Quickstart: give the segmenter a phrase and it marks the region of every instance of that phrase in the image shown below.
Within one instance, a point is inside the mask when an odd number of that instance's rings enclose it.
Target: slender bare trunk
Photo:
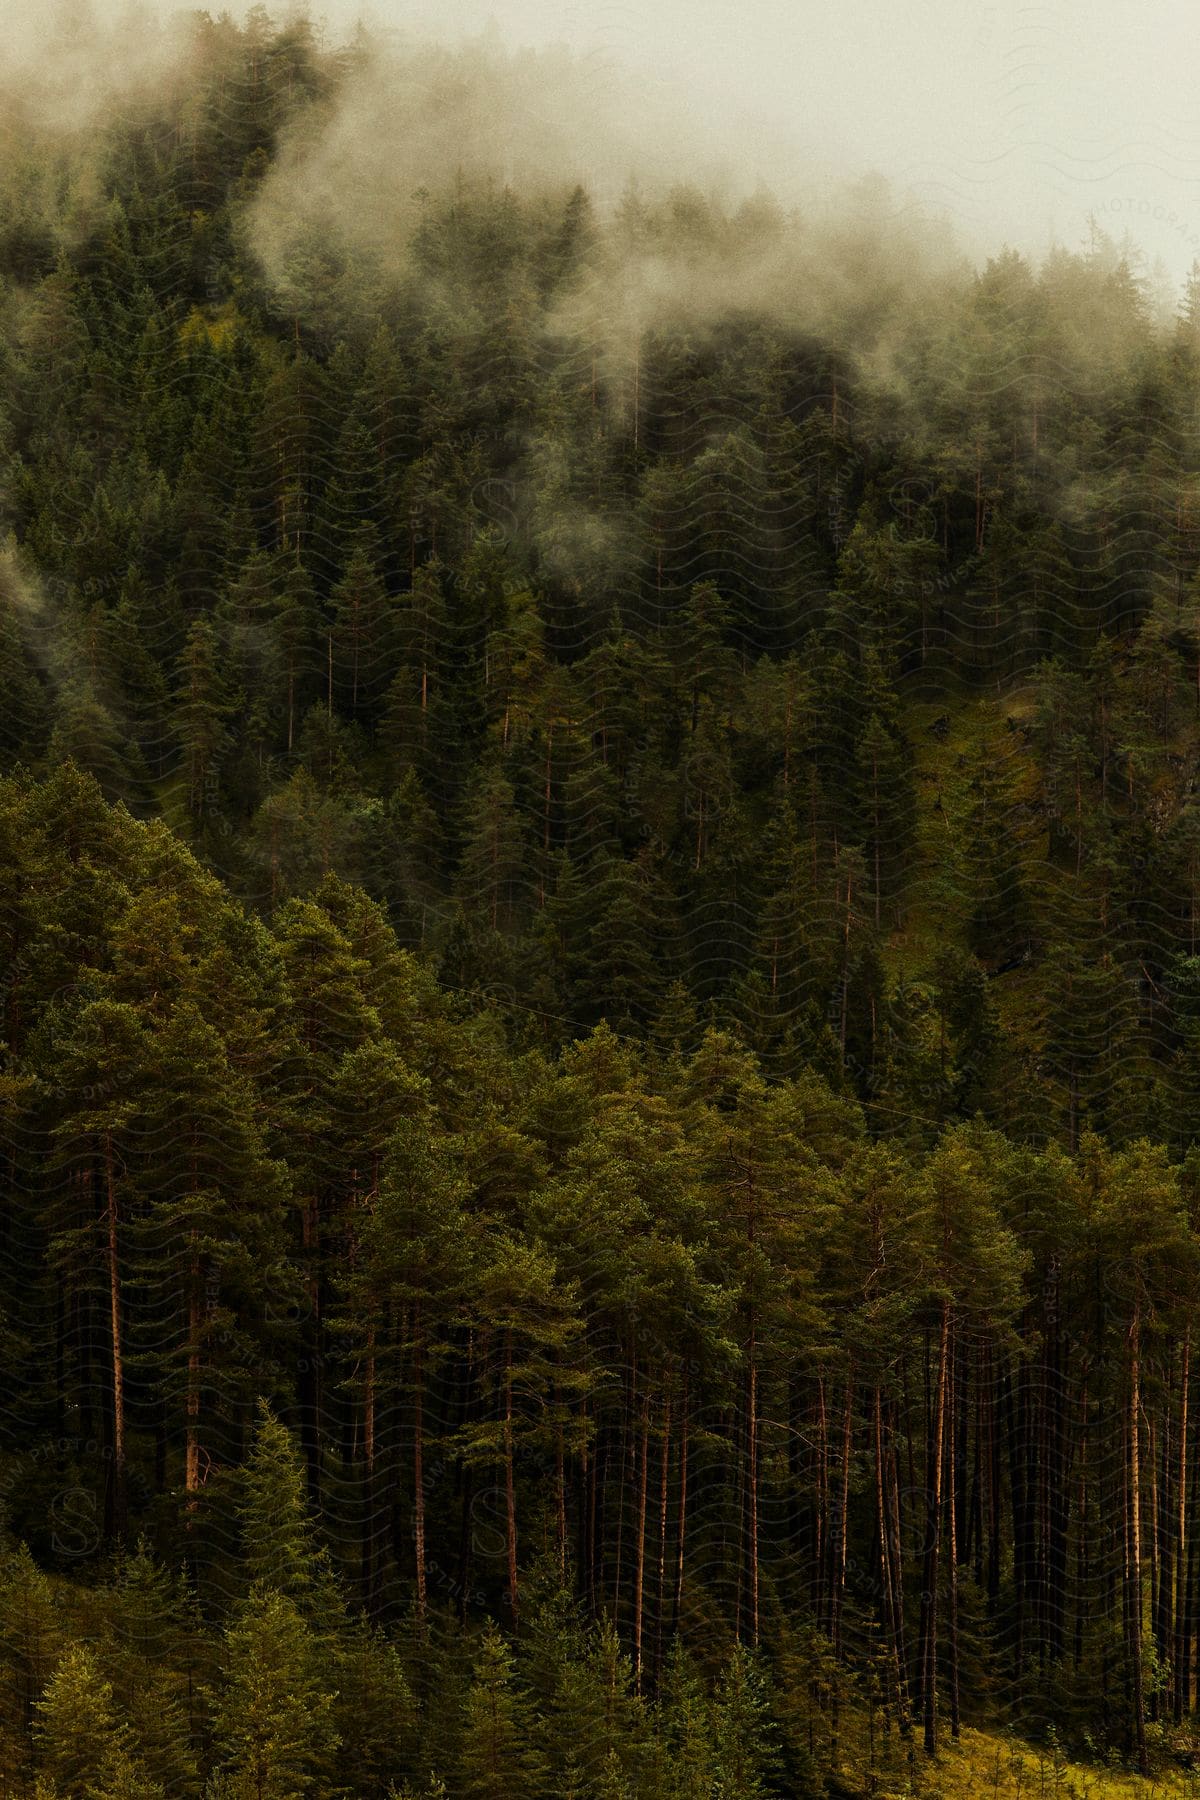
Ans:
[[[376,1459],[376,1344],[375,1327],[373,1323],[368,1329],[365,1364],[363,1414],[364,1460],[365,1467],[364,1482],[362,1540],[362,1584],[368,1609],[373,1608],[376,1590],[375,1545]]]
[[[507,1568],[510,1610],[514,1632],[519,1627],[519,1603],[517,1557],[517,1533],[513,1441],[513,1394],[512,1379],[513,1357],[512,1334],[509,1330],[505,1341],[504,1428],[503,1436],[504,1446]]]
[[[1130,1389],[1128,1430],[1129,1478],[1129,1626],[1136,1754],[1140,1773],[1145,1777],[1149,1772],[1145,1725],[1145,1700],[1142,1640],[1143,1634],[1140,1431],[1140,1307],[1135,1304],[1130,1336]]]
[[[685,1562],[685,1540],[688,1488],[689,1421],[687,1376],[685,1372],[681,1408],[682,1412],[680,1434],[678,1503],[676,1527],[677,1542],[675,1576],[672,1615],[672,1630],[678,1630],[681,1615]]]
[[[843,1414],[842,1437],[836,1519],[836,1532],[832,1578],[832,1640],[835,1657],[840,1654],[842,1617],[845,1591],[848,1550],[848,1513],[852,1440],[854,1374],[852,1365],[847,1372],[846,1390]]]
[[[824,1377],[818,1377],[817,1386],[818,1421],[817,1484],[817,1503],[814,1533],[813,1561],[816,1590],[814,1596],[814,1612],[819,1630],[825,1626],[825,1588],[828,1469],[827,1425]]]
[[[110,1332],[112,1375],[113,1523],[114,1535],[119,1539],[124,1537],[127,1515],[127,1484],[125,1382],[122,1335],[118,1203],[115,1162],[116,1158],[111,1132],[104,1135],[106,1251],[110,1309]]]
[[[921,1683],[924,1729],[924,1747],[927,1755],[934,1758],[938,1748],[937,1679],[937,1596],[941,1526],[949,1340],[949,1302],[943,1301],[934,1417],[930,1432],[930,1475],[928,1495],[924,1583],[921,1598]]]
[[[565,1460],[563,1427],[560,1419],[556,1429],[555,1452],[555,1492],[557,1559],[560,1580],[565,1581],[567,1565],[567,1529]]]
[[[758,1373],[755,1336],[751,1334],[748,1404],[747,1457],[750,1573],[750,1633],[752,1646],[757,1647],[759,1640],[759,1513],[758,1470],[759,1449],[758,1438]]]
[[[423,1324],[419,1302],[414,1309],[413,1379],[414,1391],[413,1433],[414,1525],[414,1552],[416,1587],[416,1609],[418,1622],[423,1628],[427,1606],[426,1569],[426,1536],[423,1409]]]
[[[201,1329],[200,1264],[193,1231],[189,1275],[188,1367],[185,1409],[185,1488],[187,1513],[191,1515],[196,1510],[199,1487],[200,1454],[199,1437],[201,1354],[200,1341]]]
[[[639,1463],[633,1606],[633,1657],[635,1688],[640,1692],[642,1676],[642,1661],[646,1527],[648,1491],[649,1439],[649,1398],[648,1393],[643,1405],[642,1425],[638,1455]]]
[[[657,1589],[655,1632],[655,1687],[659,1685],[663,1652],[663,1635],[665,1604],[665,1592],[671,1424],[671,1400],[669,1395],[664,1405],[659,1472],[659,1515]]]
[[[948,1638],[951,1717],[951,1735],[956,1740],[960,1734],[959,1653],[958,1636],[958,1541],[957,1518],[958,1503],[956,1461],[953,1439],[957,1383],[952,1374],[947,1377],[949,1388],[945,1413],[947,1435],[950,1441],[945,1461],[947,1476],[948,1564]]]
[[[1175,1581],[1172,1661],[1174,1666],[1173,1714],[1176,1722],[1180,1722],[1187,1707],[1185,1688],[1187,1663],[1187,1613],[1186,1609],[1187,1569],[1187,1497],[1188,1463],[1187,1447],[1190,1369],[1190,1323],[1186,1329],[1182,1351],[1178,1433],[1179,1439],[1177,1474],[1177,1510],[1175,1556]]]

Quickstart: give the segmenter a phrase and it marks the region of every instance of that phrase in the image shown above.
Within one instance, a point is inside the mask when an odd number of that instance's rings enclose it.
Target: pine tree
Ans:
[[[876,712],[870,715],[856,749],[863,790],[863,838],[872,885],[876,928],[881,925],[883,897],[897,888],[896,876],[911,833],[912,802],[908,756]]]
[[[303,1466],[290,1433],[261,1402],[253,1447],[243,1472],[238,1510],[243,1545],[242,1576],[251,1586],[251,1597],[260,1596],[249,1616],[269,1637],[281,1623],[287,1611],[314,1634],[314,1645],[340,1627],[343,1609],[327,1552],[317,1544],[306,1501]],[[282,1611],[265,1603],[275,1596],[284,1604]],[[248,1637],[238,1640],[247,1647]]]
[[[128,1725],[135,1762],[166,1795],[194,1796],[201,1782],[191,1735],[192,1671],[185,1648],[192,1623],[189,1591],[153,1562],[142,1542],[134,1554],[122,1560],[112,1594],[108,1630],[102,1651],[103,1664],[109,1672],[115,1698]]]
[[[332,1658],[331,1671],[337,1684],[332,1720],[340,1742],[338,1754],[338,1781],[354,1793],[384,1795],[413,1765],[415,1745],[415,1704],[397,1646],[359,1619],[346,1630]]]
[[[716,1769],[716,1734],[711,1705],[692,1662],[681,1642],[677,1640],[672,1650],[661,1695],[656,1710],[658,1741],[656,1758],[660,1788],[674,1800],[707,1800],[714,1792]]]
[[[494,931],[511,932],[524,919],[531,895],[528,839],[515,805],[514,789],[500,766],[483,769],[465,812],[462,853],[456,883],[457,894],[470,913]]]
[[[545,1792],[543,1767],[532,1742],[523,1699],[516,1681],[513,1656],[497,1628],[489,1624],[482,1639],[466,1701],[457,1761],[456,1790],[466,1800],[508,1800],[516,1792],[534,1797]]]
[[[112,1480],[106,1494],[106,1513],[115,1536],[123,1537],[127,1523],[129,1444],[127,1390],[127,1310],[129,1169],[137,1154],[139,1100],[150,1080],[152,1051],[141,1012],[130,1006],[99,998],[83,1006],[63,1044],[60,1063],[64,1100],[55,1133],[62,1165],[75,1172],[77,1203],[53,1242],[60,1264],[85,1290],[92,1285],[97,1259],[102,1269],[103,1299],[91,1301],[106,1320],[107,1357],[106,1404]]]
[[[258,1586],[237,1611],[225,1634],[221,1687],[213,1694],[213,1726],[218,1765],[225,1773],[230,1800],[293,1800],[299,1795],[328,1791],[339,1741],[333,1720],[335,1698],[325,1685],[325,1667],[319,1644],[298,1606],[282,1591]]]
[[[756,1800],[771,1793],[777,1771],[777,1744],[765,1677],[752,1654],[740,1645],[732,1652],[721,1679],[715,1703],[715,1741],[716,1791],[723,1800]]]
[[[563,1436],[572,1424],[567,1400],[581,1384],[566,1355],[580,1326],[573,1287],[561,1282],[553,1259],[542,1247],[498,1230],[489,1244],[487,1260],[477,1272],[470,1300],[472,1313],[492,1346],[489,1395],[485,1414],[460,1432],[460,1452],[470,1466],[498,1469],[503,1486],[505,1603],[515,1629],[520,1617],[517,1485],[517,1454],[528,1449],[554,1455],[563,1449]]]
[[[37,1705],[66,1646],[62,1613],[49,1578],[37,1567],[27,1548],[22,1544],[5,1556],[0,1579],[0,1688],[4,1740],[16,1769],[28,1773]]]
[[[102,1674],[94,1653],[79,1645],[65,1652],[37,1705],[35,1731],[40,1766],[63,1795],[76,1795],[92,1800],[153,1800],[165,1791],[147,1778],[134,1759],[130,1729],[115,1713],[111,1685]]]
[[[171,1301],[146,1308],[141,1356],[152,1359],[167,1415],[183,1439],[185,1503],[197,1507],[203,1472],[214,1452],[222,1462],[256,1362],[267,1362],[266,1348],[253,1342],[255,1270],[282,1259],[285,1188],[284,1170],[268,1158],[255,1120],[252,1088],[230,1065],[224,1046],[192,1001],[182,1001],[154,1038],[155,1080],[144,1095],[140,1122],[146,1134],[137,1177],[146,1197],[134,1231],[143,1278]]]
[[[395,630],[394,611],[375,567],[375,543],[360,539],[332,596],[333,615],[329,631],[329,696],[352,718],[372,722],[392,674]]]
[[[427,1608],[426,1567],[426,1406],[433,1347],[440,1342],[465,1293],[470,1265],[469,1230],[464,1210],[466,1192],[459,1141],[434,1129],[418,1110],[415,1117],[396,1126],[388,1144],[378,1194],[363,1227],[361,1263],[351,1285],[365,1330],[363,1399],[366,1458],[363,1534],[363,1575],[368,1598],[374,1598],[378,1577],[379,1419],[399,1395],[407,1395],[411,1425],[412,1467],[413,1569],[417,1620],[423,1624]],[[385,1321],[398,1312],[404,1323],[399,1333],[388,1333]]]
[[[182,753],[187,809],[197,823],[219,811],[220,799],[221,760],[231,742],[226,722],[234,708],[219,657],[218,639],[210,621],[200,616],[193,621],[181,656],[173,728]]]

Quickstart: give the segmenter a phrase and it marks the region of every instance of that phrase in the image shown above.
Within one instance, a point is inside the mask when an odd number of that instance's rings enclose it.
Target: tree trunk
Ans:
[[[111,1131],[104,1134],[106,1256],[109,1293],[110,1335],[112,1375],[112,1443],[113,1455],[112,1514],[113,1534],[119,1541],[125,1534],[127,1515],[127,1471],[126,1448],[125,1381],[122,1335],[118,1203],[115,1164],[115,1152]]]
[[[1142,1642],[1143,1611],[1141,1517],[1140,1414],[1140,1310],[1136,1304],[1130,1334],[1130,1390],[1128,1431],[1129,1479],[1129,1640],[1136,1753],[1139,1771],[1145,1777],[1149,1772],[1145,1725],[1145,1702]]]
[[[1004,1378],[1004,1385],[1012,1523],[1015,1627],[1014,1636],[1015,1673],[1020,1677],[1026,1660],[1028,1626],[1027,1609],[1032,1569],[1030,1484],[1031,1450],[1027,1421],[1030,1410],[1027,1375],[1022,1360],[1016,1359],[1015,1367],[1011,1361]]]
[[[627,1400],[621,1414],[620,1431],[621,1446],[620,1469],[620,1496],[617,1511],[613,1613],[614,1623],[619,1623],[620,1617],[624,1545],[625,1499],[629,1482],[629,1451],[631,1427],[636,1401],[637,1377],[635,1351],[631,1346]]]
[[[1173,1528],[1170,1512],[1170,1486],[1173,1470],[1170,1430],[1171,1416],[1169,1406],[1164,1411],[1161,1426],[1157,1431],[1151,1422],[1149,1448],[1151,1472],[1150,1523],[1151,1549],[1150,1614],[1156,1650],[1163,1667],[1170,1667],[1173,1566],[1172,1550]],[[1163,1695],[1153,1690],[1150,1699],[1151,1717],[1157,1723],[1162,1717]]]
[[[957,1460],[953,1444],[958,1363],[952,1362],[953,1373],[948,1379],[951,1385],[946,1408],[946,1428],[950,1438],[949,1453],[946,1457],[947,1504],[946,1509],[949,1536],[947,1565],[948,1583],[948,1646],[951,1735],[956,1741],[960,1734],[959,1656],[958,1631],[958,1543]]]
[[[998,1439],[998,1418],[999,1414],[994,1356],[989,1346],[986,1367],[987,1458],[987,1489],[988,1539],[986,1589],[990,1606],[994,1611],[999,1599],[1001,1575],[1002,1532],[1001,1509],[1001,1466]]]
[[[567,1520],[565,1460],[563,1427],[560,1419],[556,1429],[555,1450],[555,1484],[556,1546],[559,1577],[565,1583],[567,1568]]]
[[[665,1589],[669,1486],[669,1463],[671,1428],[671,1399],[669,1394],[664,1405],[660,1459],[657,1593],[655,1627],[654,1679],[656,1692],[660,1684],[664,1642]]]
[[[320,1355],[321,1286],[319,1272],[320,1238],[318,1200],[311,1195],[304,1202],[301,1215],[302,1245],[308,1268],[307,1283],[310,1314],[303,1327],[297,1386],[300,1418],[300,1437],[305,1460],[309,1502],[314,1511],[320,1511],[321,1438],[320,1423],[321,1394]]]
[[[840,1060],[843,1067],[845,1063],[848,1019],[848,1003],[853,884],[852,875],[847,875],[843,939],[843,959],[839,1035]]]
[[[825,1604],[825,1591],[828,1471],[827,1421],[824,1377],[818,1377],[817,1387],[818,1425],[816,1517],[814,1523],[813,1562],[815,1590],[813,1598],[813,1609],[818,1631],[826,1626]]]
[[[748,1385],[747,1457],[750,1590],[750,1637],[752,1646],[757,1648],[759,1640],[759,1507],[758,1474],[759,1447],[758,1436],[758,1371],[755,1336],[752,1326],[750,1346],[750,1361]]]
[[[512,1373],[513,1363],[512,1332],[508,1331],[505,1338],[504,1429],[503,1435],[504,1445],[507,1568],[510,1612],[514,1632],[519,1628],[519,1603],[517,1557],[517,1533],[513,1441],[513,1404]]]
[[[1177,1501],[1173,1638],[1173,1718],[1178,1724],[1188,1709],[1187,1636],[1187,1502],[1188,1458],[1187,1443],[1189,1408],[1190,1356],[1190,1324],[1186,1327],[1181,1359],[1181,1377],[1178,1424]]]
[[[1090,1560],[1088,1552],[1089,1461],[1088,1402],[1087,1380],[1085,1375],[1080,1398],[1078,1512],[1078,1529],[1076,1555],[1076,1607],[1074,1641],[1074,1664],[1077,1669],[1082,1665],[1085,1618],[1082,1598],[1087,1592],[1090,1573]]]
[[[1200,1572],[1200,1559],[1197,1555],[1197,1534],[1189,1534],[1188,1545],[1186,1586],[1183,1601],[1183,1645],[1181,1659],[1181,1687],[1185,1717],[1193,1710],[1193,1669],[1195,1657],[1197,1591]],[[1200,1505],[1200,1459],[1190,1458],[1191,1505],[1193,1513]]]
[[[635,1691],[641,1692],[645,1570],[646,1526],[648,1493],[649,1451],[649,1394],[644,1398],[638,1458],[639,1463],[638,1474],[637,1515],[633,1603],[633,1659]]]
[[[362,1587],[368,1612],[373,1612],[376,1600],[376,1544],[375,1540],[376,1470],[376,1335],[374,1323],[368,1329],[365,1366],[363,1413],[364,1456],[364,1480],[361,1552]]]
[[[427,1604],[426,1569],[426,1529],[424,1463],[423,1376],[424,1343],[420,1302],[414,1307],[413,1330],[413,1380],[414,1388],[413,1413],[414,1545],[416,1591],[416,1611],[419,1628],[424,1628]],[[511,1464],[511,1443],[507,1444]]]
[[[835,1658],[841,1654],[841,1630],[848,1552],[848,1509],[852,1439],[854,1373],[852,1364],[847,1371],[836,1514],[836,1527],[831,1584],[831,1641]]]
[[[886,1664],[894,1696],[896,1720],[902,1732],[908,1729],[906,1686],[903,1664],[901,1612],[903,1602],[898,1577],[898,1559],[892,1533],[885,1457],[881,1391],[876,1385],[873,1398],[873,1419],[876,1499],[876,1528],[879,1552],[879,1583],[881,1624],[886,1640]]]
[[[948,1301],[942,1300],[939,1357],[934,1412],[929,1435],[929,1472],[925,1551],[920,1623],[920,1668],[925,1752],[931,1758],[936,1756],[938,1740],[937,1687],[937,1593],[941,1523],[950,1317]]]
[[[583,1478],[585,1491],[584,1507],[585,1557],[588,1614],[592,1618],[596,1618],[599,1581],[597,1565],[598,1543],[597,1539],[598,1517],[598,1467],[600,1459],[600,1426],[597,1426],[594,1446],[589,1450],[585,1448],[586,1465]]]
[[[201,1332],[200,1263],[193,1231],[189,1275],[188,1340],[187,1386],[185,1408],[185,1491],[189,1531],[198,1502],[200,1461],[199,1431],[201,1354],[200,1339]]]
[[[685,1564],[685,1543],[688,1491],[689,1416],[688,1407],[688,1380],[685,1372],[681,1407],[682,1413],[680,1431],[678,1502],[676,1528],[676,1560],[672,1614],[672,1631],[677,1632],[680,1625]]]
[[[901,1688],[901,1731],[906,1737],[910,1735],[912,1722],[912,1698],[910,1673],[908,1661],[904,1597],[903,1528],[900,1493],[899,1466],[895,1440],[895,1418],[886,1451],[887,1479],[885,1502],[888,1526],[891,1534],[890,1573],[893,1598],[892,1602],[896,1636],[896,1652]]]

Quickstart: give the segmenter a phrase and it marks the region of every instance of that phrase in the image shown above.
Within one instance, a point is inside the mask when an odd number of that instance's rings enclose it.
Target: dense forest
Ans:
[[[735,1800],[942,1793],[925,1785],[972,1729],[1174,1781],[1200,1757],[1200,978],[1200,269],[1176,304],[1101,232],[1036,264],[1007,249],[977,268],[867,181],[826,218],[649,179],[602,203],[573,178],[434,165],[369,232],[328,174],[389,78],[365,35],[344,51],[255,10],[243,26],[197,14],[174,61],[95,117],[59,120],[12,91],[0,175],[0,1241],[0,1792],[16,1798]],[[484,50],[417,57],[433,105],[530,81],[529,67]]]

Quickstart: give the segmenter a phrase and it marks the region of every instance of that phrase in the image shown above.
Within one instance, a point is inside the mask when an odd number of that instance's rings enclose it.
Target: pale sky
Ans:
[[[371,17],[404,29],[435,23],[439,35],[479,33],[491,20],[510,43],[560,43],[597,53],[684,94],[690,109],[770,185],[780,185],[781,142],[846,174],[875,168],[924,207],[947,212],[977,247],[994,248],[1006,239],[1036,250],[1052,237],[1074,250],[1087,242],[1089,213],[1115,238],[1128,230],[1179,279],[1200,253],[1200,9],[1193,0],[1051,0],[1049,4],[996,3],[988,0],[653,0],[650,5],[598,0],[438,0],[435,4],[375,0]],[[353,16],[359,8],[326,6],[330,21]]]
[[[949,215],[974,252],[997,249],[1006,241],[1037,253],[1052,239],[1077,250],[1089,241],[1089,216],[1118,241],[1127,230],[1179,282],[1200,250],[1200,9],[1195,0],[1055,0],[1032,4],[978,0],[644,0],[375,0],[315,0],[336,35],[362,13],[377,25],[442,39],[478,35],[490,26],[511,46],[564,44],[591,60],[596,79],[620,89],[629,69],[646,89],[685,106],[703,141],[785,197],[819,201],[837,177],[877,170],[890,180],[898,202]],[[44,32],[53,0],[10,0],[5,22],[27,40]],[[127,11],[126,0],[95,0],[94,10],[112,15]],[[143,0],[145,10],[163,15],[179,9],[169,0]],[[71,12],[89,0],[58,0]]]

